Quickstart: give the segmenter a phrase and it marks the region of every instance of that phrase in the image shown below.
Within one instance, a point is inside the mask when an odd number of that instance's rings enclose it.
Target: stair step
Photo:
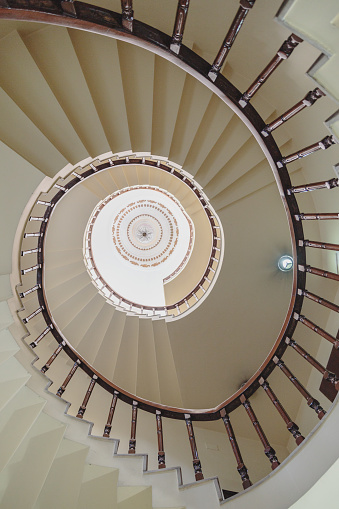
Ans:
[[[135,509],[136,507],[139,509],[152,509],[152,487],[136,486],[118,486],[117,495],[118,509]]]
[[[76,506],[80,492],[86,457],[88,453],[89,447],[64,438],[61,442],[46,479],[33,509],[42,509],[46,507],[51,509],[70,508]]]
[[[0,475],[0,487],[1,507],[8,508],[25,509],[33,506],[43,486],[60,444],[65,430],[65,425],[43,413],[41,413],[20,445],[6,467]],[[18,480],[20,480],[20,489],[18,489]]]
[[[27,47],[58,101],[78,135],[82,143],[86,147],[87,153],[93,157],[110,150],[106,137],[75,51],[67,29],[55,26],[49,26],[22,38]],[[87,154],[81,158],[86,158]]]
[[[68,119],[18,33],[14,31],[1,41],[0,48],[0,56],[2,63],[0,74],[0,84],[7,93],[27,116],[64,157],[68,161],[74,164],[86,156],[86,150],[73,128]],[[20,61],[20,65],[16,64]]]
[[[0,394],[0,410],[4,408],[26,383],[29,379],[30,375],[18,361],[14,357],[10,357],[10,358],[3,362],[1,366],[0,377],[0,385],[1,389]]]
[[[159,378],[157,362],[153,328],[153,321],[149,319],[140,319],[139,324],[138,360],[137,365],[137,379],[136,394],[149,400],[160,402]]]
[[[131,150],[139,152],[151,152],[152,123],[153,101],[154,65],[154,54],[134,45],[118,41],[118,48],[121,72],[128,122],[131,144]]]
[[[137,383],[137,371],[138,353],[139,331],[139,317],[127,317],[125,323],[115,368],[113,378],[116,384],[128,391],[135,394]],[[127,371],[126,366],[130,367]]]
[[[0,447],[1,451],[0,462],[0,472],[1,472],[15,452],[18,447],[40,414],[46,402],[46,401],[38,396],[26,386],[22,386],[15,396],[12,399],[2,410],[0,416]]]
[[[11,357],[15,355],[20,349],[20,348],[14,339],[12,335],[8,330],[9,329],[3,329],[0,333],[0,364],[1,364]]]
[[[93,509],[94,507],[97,509],[116,509],[117,505],[117,487],[118,475],[119,473],[117,469],[96,465],[86,464],[84,470],[83,476],[77,508],[80,509]]]

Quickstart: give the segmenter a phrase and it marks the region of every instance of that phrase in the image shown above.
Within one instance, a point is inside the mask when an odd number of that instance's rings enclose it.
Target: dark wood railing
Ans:
[[[193,428],[193,421],[223,420],[244,489],[252,485],[238,445],[229,414],[242,404],[258,435],[273,469],[278,466],[279,462],[251,406],[250,399],[254,392],[261,386],[299,446],[304,439],[299,428],[286,411],[271,388],[267,379],[277,365],[321,419],[326,412],[289,369],[282,358],[287,348],[292,348],[339,391],[339,380],[334,373],[329,371],[293,339],[296,325],[300,322],[338,348],[338,340],[301,314],[304,297],[335,312],[339,312],[339,306],[304,289],[307,275],[312,274],[339,281],[338,274],[306,265],[306,247],[336,250],[338,246],[330,243],[304,240],[302,221],[310,219],[338,219],[338,213],[300,214],[296,200],[297,193],[338,187],[338,179],[334,179],[292,187],[286,164],[337,143],[333,136],[327,136],[320,141],[288,156],[283,157],[271,133],[285,122],[321,97],[323,93],[316,89],[306,95],[304,99],[292,107],[270,124],[266,124],[250,103],[252,97],[281,63],[290,56],[302,39],[293,34],[285,41],[275,56],[254,81],[245,93],[241,94],[220,72],[221,68],[245,18],[254,1],[242,0],[237,14],[213,64],[208,63],[182,44],[182,40],[189,1],[179,0],[176,18],[172,37],[146,25],[134,19],[131,1],[122,1],[122,14],[79,2],[52,0],[48,2],[7,0],[0,4],[0,17],[4,18],[51,23],[95,32],[126,39],[154,51],[183,68],[189,67],[192,75],[218,93],[219,97],[244,119],[269,160],[288,215],[295,262],[294,266],[292,296],[286,319],[268,357],[254,375],[233,395],[213,408],[205,410],[190,410],[158,404],[129,393],[101,375],[77,352],[61,334],[50,313],[43,288],[44,254],[44,238],[53,207],[78,183],[104,167],[95,164],[73,173],[74,179],[63,185],[61,181],[54,184],[55,194],[49,203],[39,199],[39,205],[46,205],[46,211],[43,217],[31,215],[30,220],[40,222],[40,232],[24,232],[24,238],[37,238],[37,246],[29,252],[23,248],[23,254],[37,255],[37,263],[21,270],[22,277],[36,272],[36,284],[19,294],[23,302],[27,295],[36,296],[39,309],[24,319],[25,323],[38,312],[42,314],[47,326],[30,345],[34,349],[46,335],[51,333],[58,343],[58,347],[40,370],[46,372],[62,350],[74,363],[66,378],[58,390],[57,395],[62,396],[79,367],[90,377],[90,383],[77,416],[82,418],[96,384],[112,394],[104,437],[109,437],[117,402],[121,400],[131,405],[132,414],[129,453],[136,453],[137,409],[155,414],[158,445],[158,468],[165,468],[165,459],[162,418],[185,420],[193,458],[194,473],[197,480],[204,479]],[[128,163],[132,158],[117,161],[109,160],[109,166]],[[213,257],[218,253],[218,236],[215,235]],[[200,283],[199,290],[206,291]],[[161,167],[161,163],[155,162],[156,167]],[[191,296],[196,299],[195,290]],[[186,305],[187,297],[181,303]],[[208,272],[203,276],[208,279]]]

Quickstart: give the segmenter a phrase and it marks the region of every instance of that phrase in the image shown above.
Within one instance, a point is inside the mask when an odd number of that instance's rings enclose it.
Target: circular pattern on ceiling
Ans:
[[[165,262],[173,253],[178,243],[179,233],[179,228],[177,219],[168,206],[165,205],[160,201],[141,199],[130,203],[117,213],[113,221],[112,232],[114,245],[117,251],[122,258],[130,263],[144,268],[151,267],[156,267]],[[191,241],[186,256],[189,255],[192,245]],[[192,230],[192,226],[190,223],[190,230]]]

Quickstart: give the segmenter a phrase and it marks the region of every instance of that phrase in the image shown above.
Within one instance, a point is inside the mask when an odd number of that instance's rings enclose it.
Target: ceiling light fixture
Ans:
[[[281,271],[286,272],[292,270],[293,266],[293,259],[291,256],[287,255],[284,255],[280,257],[278,261],[278,267]]]

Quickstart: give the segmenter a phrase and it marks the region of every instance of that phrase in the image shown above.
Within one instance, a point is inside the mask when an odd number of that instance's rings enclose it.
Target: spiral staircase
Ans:
[[[335,74],[338,46],[338,8],[329,0],[327,11],[315,4],[306,15],[304,1],[278,2],[233,1],[226,5],[187,2],[134,2],[134,20],[131,2],[100,1],[97,8],[73,1],[20,2],[0,0],[0,141],[2,175],[1,342],[1,439],[0,506],[5,508],[50,507],[154,508],[259,507],[277,497],[272,507],[290,507],[337,460],[336,446],[322,445],[333,432],[337,409],[323,393],[338,390],[339,372],[325,366],[338,345],[338,191],[338,116],[334,113],[339,94]],[[100,292],[84,262],[84,231],[94,208],[108,195],[133,186],[156,186],[176,197],[194,223],[196,236],[191,258],[178,277],[166,286],[166,297],[171,304],[160,317],[154,309],[138,309],[134,302],[111,304],[103,286]],[[294,272],[279,273],[275,261],[286,252],[294,256]],[[317,458],[315,472],[306,471],[313,451]],[[210,226],[215,240],[211,250],[206,240]],[[224,259],[221,265],[221,224],[224,238]],[[319,21],[319,34],[313,28],[315,16]],[[175,298],[178,285],[184,298]],[[278,24],[272,20],[279,8]]]

